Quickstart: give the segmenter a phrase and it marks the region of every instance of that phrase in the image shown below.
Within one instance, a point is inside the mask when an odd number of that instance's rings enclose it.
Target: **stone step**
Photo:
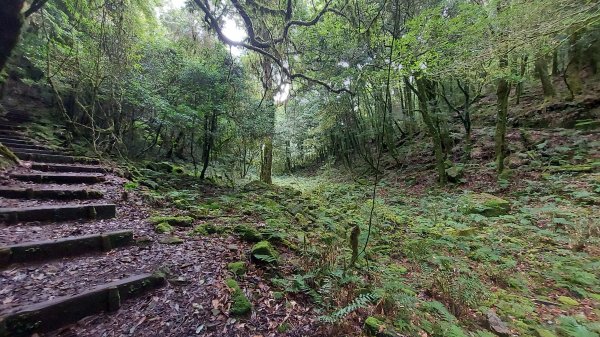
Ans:
[[[113,204],[93,204],[91,205],[61,205],[19,208],[0,208],[0,222],[4,222],[10,224],[19,222],[42,221],[60,221],[84,219],[108,219],[116,216],[116,206]]]
[[[71,237],[49,240],[29,242],[0,247],[0,268],[13,264],[22,263],[29,263],[80,255],[97,252],[107,251],[128,245],[133,242],[133,232],[129,230],[124,230],[105,233]]]
[[[18,187],[0,187],[0,197],[12,199],[46,199],[63,200],[86,199],[99,199],[103,197],[103,193],[95,190],[79,189],[70,190],[68,189],[38,189]]]
[[[12,138],[14,138],[12,137],[21,139],[25,138],[25,134],[24,136],[20,131],[8,129],[0,129],[0,136],[5,137]]]
[[[34,143],[22,137],[18,137],[4,136],[0,135],[0,143],[6,144],[7,143],[20,144],[29,145],[33,145]]]
[[[22,160],[42,162],[67,164],[72,163],[83,163],[93,165],[98,165],[100,162],[96,159],[85,157],[58,155],[41,154],[19,151],[13,151],[15,155]]]
[[[8,122],[10,123],[4,123],[0,124],[0,130],[4,130],[21,131],[26,130],[26,128],[20,125],[18,125]]]
[[[27,181],[37,183],[48,183],[71,184],[93,184],[105,181],[105,177],[103,175],[95,174],[84,174],[62,173],[55,173],[50,172],[46,173],[19,173],[11,174],[10,177],[17,180],[23,181]]]
[[[50,151],[50,148],[49,148],[45,146],[32,144],[28,143],[24,143],[13,141],[4,141],[6,142],[2,142],[2,144],[13,150],[26,152],[30,150],[45,150]]]
[[[55,151],[46,148],[40,149],[24,148],[20,147],[8,146],[7,144],[7,146],[11,151],[16,152],[25,152],[33,154],[57,155],[61,154]]]
[[[16,309],[0,318],[0,337],[13,337],[30,336],[35,333],[48,332],[76,322],[84,317],[104,312],[113,312],[119,309],[123,301],[139,296],[146,292],[160,287],[166,284],[165,276],[157,274],[142,274],[94,287],[74,296],[66,296],[57,298],[37,304],[27,305]]]
[[[73,165],[50,164],[38,163],[32,163],[31,168],[33,170],[48,172],[63,172],[86,173],[105,173],[109,170],[101,166],[95,166]]]

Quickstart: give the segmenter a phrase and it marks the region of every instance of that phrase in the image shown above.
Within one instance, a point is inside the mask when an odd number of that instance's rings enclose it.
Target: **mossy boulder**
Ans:
[[[511,208],[510,202],[508,201],[490,194],[484,193],[474,194],[464,195],[461,208],[465,214],[479,214],[488,217],[493,217],[508,214]]]
[[[445,171],[449,181],[453,183],[458,183],[463,178],[464,174],[464,166],[462,165],[455,165],[446,169]]]
[[[236,316],[242,316],[250,313],[252,309],[252,305],[241,289],[238,284],[235,280],[230,278],[225,281],[227,287],[231,289],[232,293],[232,302],[229,313]]]
[[[239,234],[242,239],[249,242],[258,242],[264,239],[262,235],[258,230],[253,227],[246,225],[238,225],[233,228],[234,233]]]
[[[251,253],[253,260],[257,262],[261,262],[274,263],[278,261],[279,255],[272,245],[267,241],[261,241],[256,244],[252,247]]]
[[[364,329],[366,333],[370,336],[381,337],[396,337],[401,336],[395,332],[392,328],[388,327],[385,323],[374,317],[370,316],[364,321]]]
[[[221,234],[225,232],[227,228],[220,226],[219,226],[212,224],[202,224],[194,227],[191,234],[194,235],[200,235],[217,234]]]
[[[244,261],[239,261],[237,262],[233,262],[228,264],[227,267],[228,270],[235,275],[240,276],[245,274],[246,270],[246,265]]]
[[[171,226],[182,227],[192,227],[194,219],[188,216],[153,216],[148,219],[150,223],[155,224],[166,223]]]
[[[173,227],[166,222],[161,222],[163,223],[156,224],[155,227],[155,231],[158,233],[170,233],[173,231]]]

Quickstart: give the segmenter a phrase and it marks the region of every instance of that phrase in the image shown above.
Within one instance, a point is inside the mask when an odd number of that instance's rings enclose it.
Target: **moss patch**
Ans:
[[[227,267],[229,271],[236,275],[240,276],[246,273],[246,267],[245,262],[241,261],[237,261],[239,262],[235,262],[229,263]]]
[[[273,263],[277,262],[279,255],[272,245],[267,241],[261,241],[254,245],[251,252],[252,258],[256,261],[262,262]]]
[[[227,286],[232,290],[232,304],[230,308],[230,314],[237,316],[241,316],[250,313],[252,309],[252,305],[239,286],[237,282],[233,279],[227,279],[225,282]]]
[[[158,233],[170,233],[173,231],[173,227],[166,222],[163,222],[156,225],[155,226],[155,231]]]
[[[155,216],[149,218],[150,223],[155,224],[166,223],[172,226],[183,227],[191,227],[193,224],[193,218],[192,218],[188,216]]]
[[[465,214],[480,214],[489,217],[493,217],[507,214],[510,211],[511,207],[508,201],[490,194],[484,193],[478,194],[470,194],[463,197],[463,203],[462,207]]]
[[[238,225],[234,227],[234,232],[240,235],[241,238],[246,241],[251,242],[258,242],[262,240],[263,238],[260,232],[254,228],[247,225]]]

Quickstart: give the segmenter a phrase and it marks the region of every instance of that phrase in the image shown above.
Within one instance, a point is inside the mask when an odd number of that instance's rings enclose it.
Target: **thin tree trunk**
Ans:
[[[546,60],[544,56],[538,56],[535,61],[535,69],[538,76],[541,82],[544,96],[546,100],[553,98],[556,94],[555,90],[553,86],[552,81],[548,73],[548,66]]]
[[[504,169],[504,161],[506,149],[506,145],[505,140],[508,115],[508,100],[510,92],[510,84],[507,79],[504,77],[499,80],[497,88],[497,117],[495,137],[495,150],[497,170],[498,174],[502,173]],[[508,67],[508,60],[504,57],[500,59],[500,68],[502,69]]]
[[[439,132],[431,115],[431,107],[436,106],[435,97],[432,97],[435,93],[434,83],[426,79],[421,78],[416,80],[417,88],[415,92],[419,99],[421,113],[424,122],[433,141],[435,160],[436,158],[436,169],[438,173],[438,181],[443,187],[447,182],[447,178],[445,170],[445,161],[446,157],[444,152],[442,135]]]

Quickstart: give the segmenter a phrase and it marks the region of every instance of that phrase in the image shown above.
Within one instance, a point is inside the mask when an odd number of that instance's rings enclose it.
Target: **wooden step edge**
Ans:
[[[51,183],[74,184],[81,184],[79,183],[92,184],[99,183],[104,181],[107,179],[102,175],[87,175],[75,174],[71,175],[67,174],[52,174],[52,171],[51,172],[39,174],[35,173],[20,173],[10,174],[10,178],[22,181],[27,181],[37,183]]]
[[[67,296],[61,297],[41,303],[24,306],[0,317],[0,337],[13,337],[30,336],[34,333],[48,332],[69,324],[74,323],[85,317],[104,312],[112,312],[117,311],[125,300],[139,296],[148,291],[164,286],[166,282],[164,275],[157,273],[153,274],[143,274],[130,277],[98,286],[73,296]]]
[[[0,197],[11,199],[41,199],[64,200],[83,200],[100,199],[104,196],[101,191],[84,189],[71,190],[65,189],[44,189],[22,188],[6,188],[0,187]]]
[[[104,219],[114,218],[116,215],[116,204],[92,204],[90,205],[63,205],[35,207],[17,208],[0,208],[0,223],[3,222],[10,224],[21,222],[42,221],[63,221],[85,219],[85,220]]]
[[[45,154],[33,153],[25,151],[18,151],[14,150],[13,153],[22,160],[55,163],[61,163],[65,164],[74,163],[85,163],[89,164],[96,165],[100,163],[100,161],[96,159],[85,157],[74,156],[64,155],[57,155]]]
[[[41,171],[46,172],[62,172],[85,173],[105,173],[109,171],[107,168],[100,166],[92,166],[70,165],[52,164],[36,163],[32,163],[31,168],[33,170]]]
[[[19,263],[27,263],[43,261],[71,256],[82,255],[88,253],[107,251],[128,245],[133,242],[133,231],[129,230],[118,231],[80,236],[76,236],[57,239],[29,242],[0,247],[0,268]]]

